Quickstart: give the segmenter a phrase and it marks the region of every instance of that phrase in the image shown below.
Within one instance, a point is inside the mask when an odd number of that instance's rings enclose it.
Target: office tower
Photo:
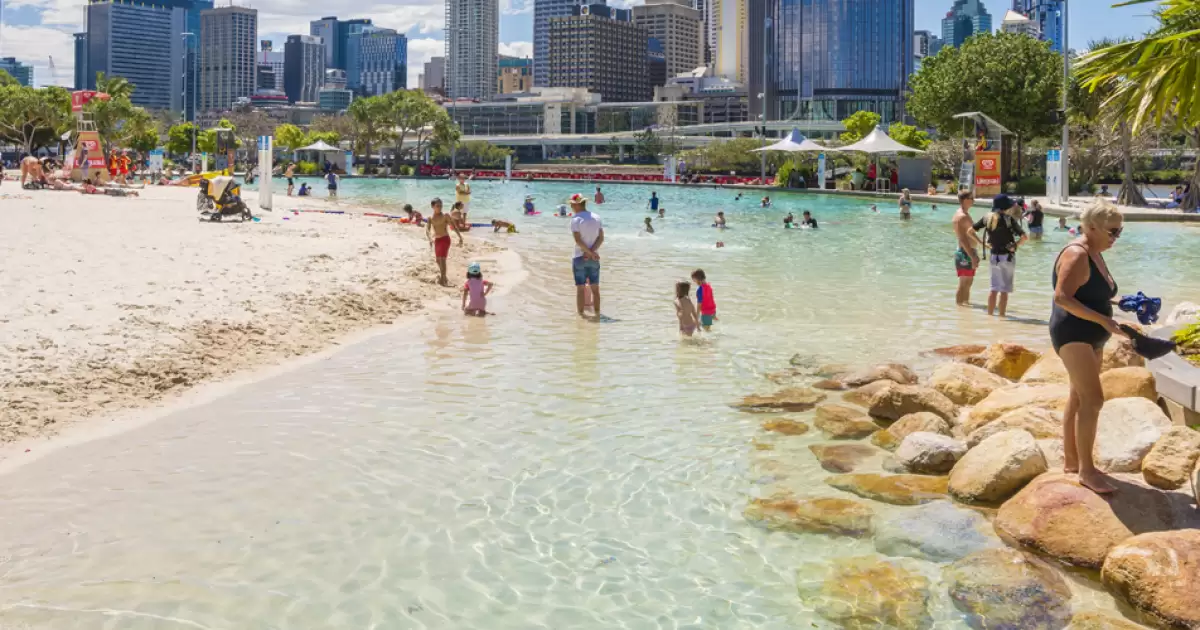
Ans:
[[[858,111],[865,110],[880,114],[885,123],[902,119],[904,99],[913,65],[914,0],[806,0],[802,2],[782,1],[775,19],[774,50],[769,77],[768,119],[841,120]]]
[[[714,35],[713,65],[714,75],[745,83],[748,61],[744,56],[748,51],[747,38],[750,29],[747,20],[747,0],[711,0],[712,15]],[[785,3],[793,0],[779,0]]]
[[[334,89],[347,89],[347,76],[345,70],[334,68],[326,68],[324,75],[324,87]]]
[[[274,67],[269,64],[259,63],[256,66],[256,92],[267,91],[276,91],[276,73]]]
[[[990,33],[992,29],[992,18],[981,0],[955,0],[951,9],[942,20],[942,39],[945,45],[957,47],[973,35],[980,33]]]
[[[1052,50],[1061,53],[1064,49],[1062,38],[1063,28],[1063,22],[1064,0],[1013,0],[1013,11],[1021,14],[1030,19],[1039,39],[1050,42]]]
[[[343,111],[347,109],[354,98],[354,91],[341,87],[343,88],[325,86],[318,91],[318,106],[321,111],[334,113]]]
[[[636,102],[649,100],[651,95],[647,69],[648,39],[645,29],[632,23],[630,11],[611,8],[601,4],[579,6],[571,16],[555,18],[550,21],[550,87],[576,87],[599,93],[603,102]]]
[[[652,91],[657,87],[661,87],[666,85],[668,77],[667,60],[664,47],[659,40],[653,37],[649,37],[647,41],[648,45],[647,52],[647,73],[648,83]]]
[[[498,0],[446,0],[445,30],[446,34],[447,86],[450,98],[489,99],[494,93],[496,84],[499,29],[499,13]]]
[[[693,71],[704,64],[702,21],[700,12],[684,2],[688,0],[647,0],[644,5],[632,7],[634,23],[645,28],[650,38],[658,40],[661,45],[666,67],[666,75],[670,77]]]
[[[777,3],[773,0],[745,0],[747,26],[743,54],[745,61],[745,74],[743,82],[747,90],[747,110],[752,120],[762,120],[763,109],[771,109],[768,105],[774,101],[773,83],[764,81],[764,77],[770,76],[774,67],[774,55],[776,47],[775,37],[776,25],[771,13],[776,10]]]
[[[200,82],[199,48],[200,44],[201,12],[214,8],[213,0],[173,0],[185,6],[185,31],[182,37],[185,59],[184,58],[186,83],[184,87],[184,114],[187,121],[194,122],[198,104],[198,97]]]
[[[73,33],[74,43],[74,77],[73,90],[83,90],[87,89],[87,74],[88,70],[87,61],[87,32]]]
[[[82,77],[85,89],[95,89],[97,72],[124,78],[135,88],[130,98],[135,105],[178,112],[183,106],[185,44],[182,35],[186,20],[186,3],[127,2],[111,0],[89,0],[86,10],[86,71]]]
[[[250,97],[255,91],[256,75],[255,44],[257,37],[257,10],[238,6],[225,6],[201,12],[200,47],[200,86],[198,92],[198,111],[217,111],[229,109],[237,99]]]
[[[446,83],[445,82],[445,57],[435,56],[425,63],[423,70],[424,84],[423,89],[428,93],[445,94]]]
[[[533,85],[532,68],[533,64],[532,59],[506,56],[500,56],[498,61],[499,73],[497,80],[497,94],[503,94],[529,92]]]
[[[270,86],[264,87],[260,85],[259,89],[266,89],[275,90],[281,92],[285,91],[284,81],[285,75],[285,62],[284,51],[274,50],[273,43],[269,40],[261,40],[256,60],[258,66],[268,65],[272,70],[272,76],[275,83]]]
[[[345,50],[347,87],[360,95],[369,96],[384,94],[407,87],[407,38],[393,29],[365,26],[350,34]]]
[[[285,42],[284,53],[284,91],[287,95],[289,103],[303,102],[308,103],[317,102],[319,89],[323,86],[325,77],[324,58],[324,47],[319,37],[307,35],[289,35]]]
[[[927,57],[936,56],[941,47],[942,43],[941,38],[927,30],[918,30],[914,31],[913,42],[914,71],[919,69],[921,61]]]
[[[29,86],[33,85],[33,70],[32,66],[22,63],[10,56],[5,58],[0,58],[0,71],[4,71],[15,79],[20,85]]]
[[[1008,10],[1005,15],[1001,23],[1000,31],[1005,33],[1022,34],[1038,39],[1040,36],[1036,23],[1029,18],[1022,14],[1012,10]]]
[[[705,65],[713,63],[713,55],[716,47],[715,30],[715,25],[712,17],[712,0],[694,0],[693,7],[700,13],[701,17],[702,60]]]
[[[326,68],[347,69],[346,50],[350,36],[372,25],[372,19],[339,20],[336,16],[329,16],[310,22],[310,35],[321,37],[324,48],[324,64]]]
[[[571,16],[574,8],[578,7],[585,0],[534,0],[533,53],[533,85],[540,87],[549,86],[549,32],[550,20],[554,18]]]

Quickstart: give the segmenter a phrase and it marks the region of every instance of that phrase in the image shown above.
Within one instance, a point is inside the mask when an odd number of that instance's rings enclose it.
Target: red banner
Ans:
[[[1001,166],[1000,151],[976,151],[975,156],[975,181],[974,194],[977,199],[986,199],[1001,194]]]
[[[81,91],[75,91],[71,93],[71,98],[72,112],[77,112],[82,111],[83,107],[89,102],[94,99],[109,100],[110,96],[108,94],[91,90],[85,90]]]

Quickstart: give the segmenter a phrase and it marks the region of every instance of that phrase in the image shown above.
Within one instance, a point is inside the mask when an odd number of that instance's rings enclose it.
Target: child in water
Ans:
[[[644,220],[644,229],[646,233],[654,235],[655,231],[652,225],[652,221],[650,217],[646,217]]]
[[[701,269],[697,269],[693,273],[691,277],[698,287],[696,294],[699,307],[700,317],[700,322],[705,332],[710,332],[713,322],[718,319],[716,313],[716,305],[712,287],[707,281],[705,272]]]
[[[483,279],[479,263],[471,262],[467,270],[467,279],[462,290],[462,310],[466,315],[482,317],[489,314],[486,310],[486,297],[493,288],[493,283]]]
[[[699,325],[696,309],[690,298],[690,283],[686,281],[676,282],[676,293],[675,306],[679,322],[680,332],[687,337],[691,337],[696,331]]]
[[[525,215],[533,215],[536,211],[535,206],[533,202],[534,198],[531,196],[526,196],[523,206],[523,210]]]

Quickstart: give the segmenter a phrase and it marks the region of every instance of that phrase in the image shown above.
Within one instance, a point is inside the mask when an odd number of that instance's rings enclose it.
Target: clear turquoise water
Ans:
[[[498,316],[484,320],[439,314],[417,329],[387,333],[332,356],[127,433],[46,457],[0,479],[0,627],[121,628],[833,628],[797,599],[794,570],[802,563],[873,552],[870,541],[765,532],[740,516],[748,498],[784,487],[806,496],[836,496],[806,448],[821,436],[777,437],[761,432],[762,417],[736,412],[728,404],[746,393],[775,389],[762,377],[798,354],[809,363],[900,360],[928,370],[922,351],[938,346],[1003,338],[1044,346],[1051,260],[1066,237],[1055,233],[1021,251],[1011,322],[954,307],[950,208],[917,207],[913,221],[902,224],[890,204],[872,214],[868,201],[777,195],[775,209],[759,210],[756,195],[734,203],[734,191],[660,188],[667,214],[653,237],[639,234],[649,187],[605,187],[604,324],[575,318],[566,221],[548,215],[554,205],[587,185],[537,184],[540,217],[519,217],[525,184],[476,182],[472,219],[515,219],[521,233],[485,237],[520,251],[529,278],[491,303]],[[1196,229],[1132,224],[1108,261],[1123,289],[1200,302]],[[719,305],[718,333],[696,344],[677,339],[671,284],[698,266],[708,271]],[[449,182],[344,181],[343,198],[424,207],[432,195],[452,196]],[[822,223],[819,231],[782,230],[782,214],[811,208]],[[938,628],[965,628],[941,590],[931,602]],[[715,210],[724,209],[732,227],[720,233],[708,226]],[[1080,600],[1109,606],[1103,597],[1081,591]],[[936,585],[939,565],[920,563]]]

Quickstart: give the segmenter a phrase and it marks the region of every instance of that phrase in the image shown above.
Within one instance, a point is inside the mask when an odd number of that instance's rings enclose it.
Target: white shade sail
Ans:
[[[797,128],[793,128],[789,135],[775,143],[758,149],[750,150],[754,152],[778,151],[787,152],[828,151],[834,150],[818,144],[805,137]]]
[[[332,146],[322,141],[318,141],[310,145],[297,150],[302,151],[332,152],[342,151],[337,147]]]
[[[858,151],[868,153],[897,153],[901,152],[924,153],[924,151],[902,144],[894,140],[881,128],[877,127],[868,136],[857,142],[847,146],[839,147],[839,151]]]

